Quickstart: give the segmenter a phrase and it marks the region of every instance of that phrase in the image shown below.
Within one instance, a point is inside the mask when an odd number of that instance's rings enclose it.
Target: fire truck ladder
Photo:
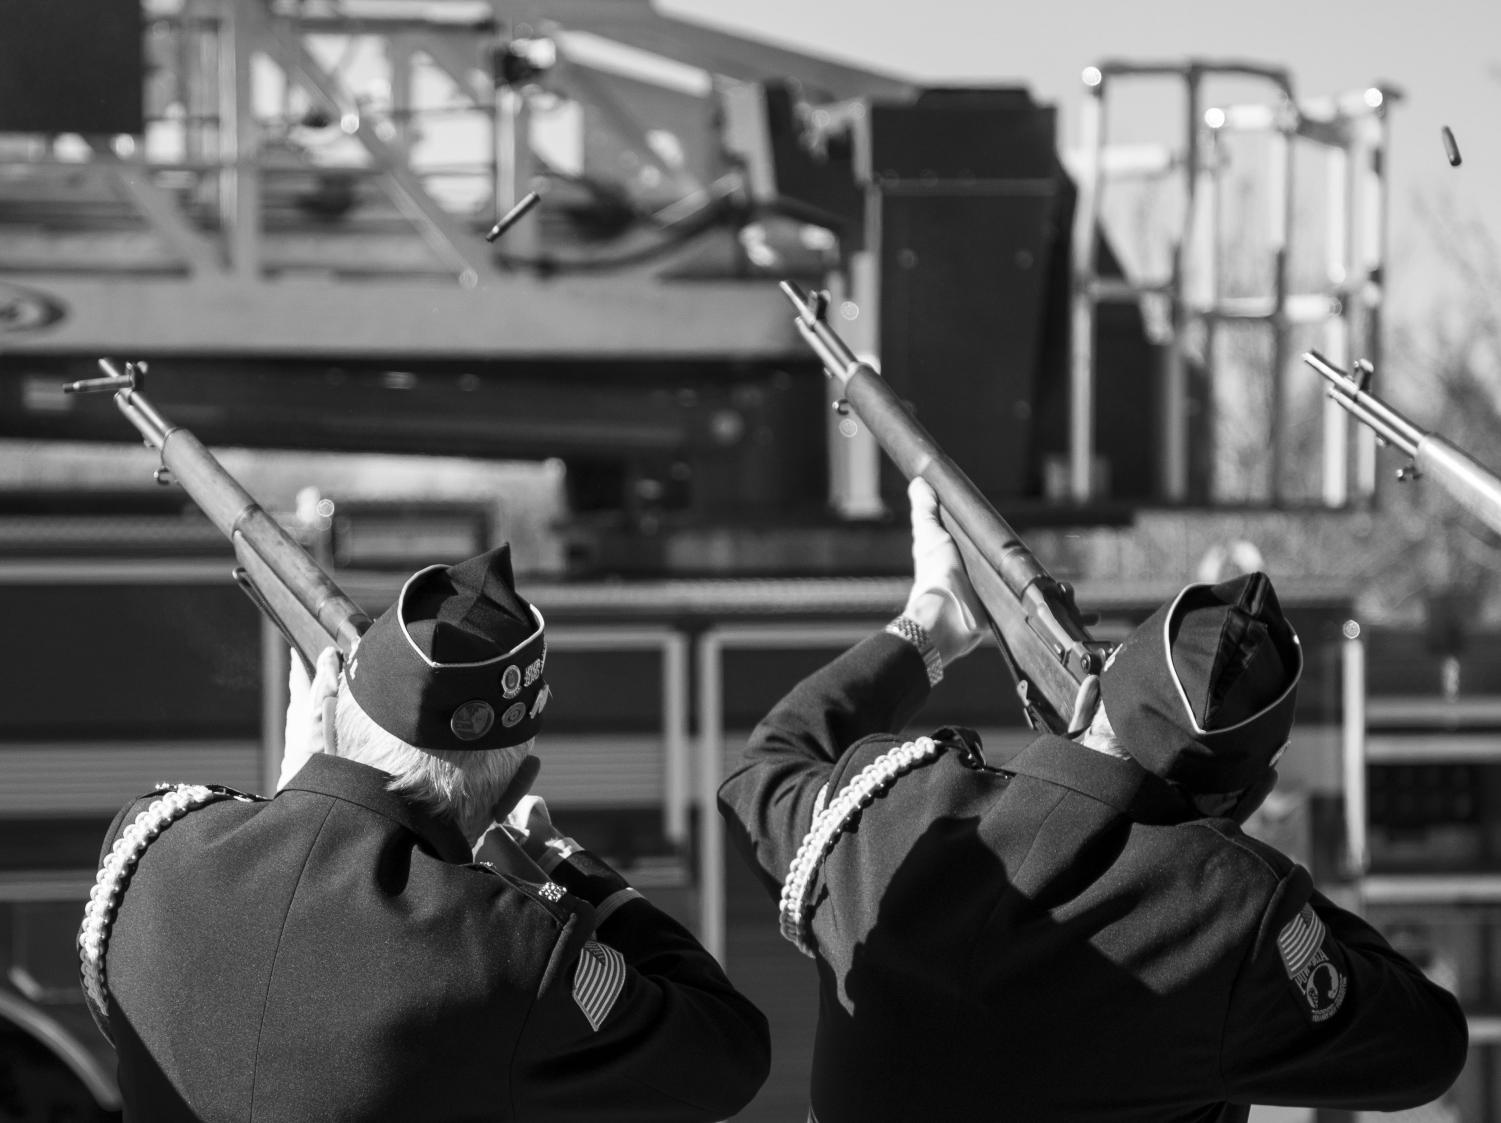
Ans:
[[[1158,377],[1161,497],[1176,504],[1190,500],[1190,362],[1201,362],[1208,386],[1214,386],[1216,328],[1231,323],[1264,325],[1271,333],[1268,501],[1282,500],[1282,470],[1287,453],[1281,416],[1291,328],[1323,324],[1322,350],[1342,363],[1359,356],[1378,359],[1386,250],[1388,108],[1401,94],[1380,85],[1330,98],[1298,100],[1285,70],[1248,62],[1191,60],[1179,62],[1104,61],[1083,70],[1085,90],[1076,171],[1078,194],[1072,249],[1071,379],[1069,493],[1077,503],[1096,497],[1093,474],[1097,309],[1102,302],[1164,301],[1167,307],[1165,341]],[[1157,190],[1176,186],[1182,197],[1181,215],[1169,247],[1167,276],[1140,280],[1101,277],[1096,237],[1107,183],[1143,177]],[[1266,243],[1271,259],[1270,292],[1233,298],[1224,293],[1224,144],[1233,133],[1265,133],[1269,149],[1261,173],[1267,186]],[[1112,147],[1107,141],[1107,96],[1128,80],[1146,78],[1182,82],[1184,108],[1177,143],[1147,150]],[[1324,281],[1314,292],[1290,292],[1290,252],[1294,229],[1294,157],[1296,141],[1309,142],[1322,154],[1327,189],[1322,220],[1325,230]],[[1332,403],[1324,403],[1322,497],[1331,506],[1350,500],[1348,423]],[[1269,88],[1266,101],[1206,106],[1206,84],[1225,79]],[[1375,487],[1374,443],[1362,432],[1354,454],[1357,497],[1368,498]],[[1191,353],[1188,338],[1191,327],[1202,341],[1202,355]]]

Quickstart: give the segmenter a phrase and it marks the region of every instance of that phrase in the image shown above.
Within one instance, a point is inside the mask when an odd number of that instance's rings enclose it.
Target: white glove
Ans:
[[[539,883],[548,880],[547,875],[532,857],[526,853],[510,829],[503,824],[495,824],[484,833],[475,845],[473,851],[475,861],[488,865],[499,872],[506,873],[525,881]]]
[[[312,755],[326,751],[333,743],[335,713],[341,665],[340,652],[329,646],[318,655],[313,678],[309,680],[301,659],[296,652],[292,653],[288,685],[289,698],[284,734],[282,766],[277,785],[278,792],[298,773]]]
[[[909,483],[908,494],[911,505],[912,549],[914,568],[913,585],[903,613],[924,627],[946,665],[973,650],[988,636],[987,617],[964,568],[957,546],[940,521],[938,499],[931,486],[919,477]]]
[[[523,851],[545,871],[550,872],[563,859],[583,848],[577,842],[558,831],[551,820],[544,797],[527,794],[520,799],[502,824],[508,835],[519,844]]]
[[[1069,722],[1067,736],[1078,737],[1090,728],[1099,709],[1101,697],[1099,675],[1089,675],[1081,682],[1077,692]]]

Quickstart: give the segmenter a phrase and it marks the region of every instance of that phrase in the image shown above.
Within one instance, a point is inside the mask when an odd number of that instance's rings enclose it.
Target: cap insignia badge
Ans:
[[[494,721],[494,711],[489,704],[481,700],[474,700],[462,704],[454,712],[451,718],[450,727],[455,736],[464,741],[473,741],[483,736],[491,727]]]
[[[524,703],[518,701],[508,708],[502,716],[501,721],[502,725],[507,728],[513,727],[521,721],[526,714],[526,707]]]
[[[534,700],[529,716],[535,717],[539,715],[545,707],[550,699],[550,684],[544,684]]]
[[[504,698],[509,700],[515,697],[520,692],[522,685],[522,673],[520,668],[513,664],[506,667],[501,678],[501,688]]]

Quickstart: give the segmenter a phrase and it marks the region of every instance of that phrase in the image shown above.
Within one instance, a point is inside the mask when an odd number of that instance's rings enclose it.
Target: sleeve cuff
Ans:
[[[549,841],[537,861],[541,869],[550,876],[558,865],[575,854],[583,850],[582,845],[569,837],[560,837]]]
[[[595,921],[596,929],[600,926],[618,909],[632,899],[644,899],[643,895],[636,889],[628,887],[616,891],[607,897],[595,907]]]
[[[630,887],[622,876],[588,850],[580,849],[564,859],[557,860],[548,875],[570,893],[597,908],[613,894]]]

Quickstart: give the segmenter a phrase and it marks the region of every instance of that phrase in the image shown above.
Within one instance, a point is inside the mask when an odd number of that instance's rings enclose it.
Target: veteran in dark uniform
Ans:
[[[118,814],[104,843],[104,864],[80,936],[85,990],[116,1051],[127,1122],[220,1121],[719,1120],[739,1112],[764,1082],[770,1060],[767,1022],[690,934],[552,825],[544,803],[525,793],[537,771],[530,750],[549,697],[543,617],[515,591],[507,549],[451,567],[435,566],[411,577],[395,604],[363,636],[341,677],[335,652],[325,652],[310,691],[305,676],[289,713],[288,765],[274,799],[205,786],[180,786],[143,795]]]
[[[1330,902],[1293,860],[1243,833],[1240,825],[1271,789],[1290,730],[1303,653],[1265,574],[1187,588],[1130,635],[1075,705],[1076,737],[1042,736],[1006,762],[990,761],[973,733],[951,728],[913,739],[901,734],[949,663],[979,643],[979,608],[925,483],[912,486],[916,580],[904,616],[799,684],[765,718],[719,795],[733,840],[779,902],[782,932],[816,960],[821,994],[810,1099],[818,1123],[1003,1120],[1134,1123],[1246,1121],[1251,1104],[1390,1110],[1429,1102],[1449,1088],[1466,1061],[1467,1027],[1458,1004],[1361,920]]]

